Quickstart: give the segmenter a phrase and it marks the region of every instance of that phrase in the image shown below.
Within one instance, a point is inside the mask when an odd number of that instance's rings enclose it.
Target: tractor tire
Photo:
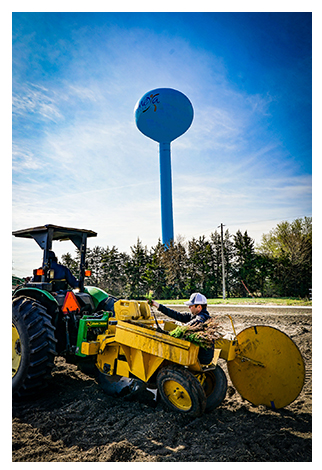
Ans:
[[[206,407],[206,412],[210,412],[221,404],[224,399],[226,395],[227,389],[227,379],[225,374],[222,368],[217,365],[215,369],[205,372],[206,377],[203,383],[203,388],[205,392],[207,400]]]
[[[206,407],[206,396],[202,386],[195,376],[186,369],[173,365],[162,367],[157,375],[156,382],[161,398],[170,410],[182,413],[190,417],[197,417],[202,415]]]
[[[46,308],[37,301],[30,298],[19,297],[13,300],[12,307],[12,390],[13,398],[21,398],[33,395],[44,388],[47,384],[47,380],[51,373],[54,363],[54,358],[56,354],[56,349],[55,328],[51,322],[51,318],[48,314]]]

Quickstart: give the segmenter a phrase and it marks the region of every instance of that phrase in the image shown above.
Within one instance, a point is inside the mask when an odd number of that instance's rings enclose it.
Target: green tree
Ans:
[[[104,272],[102,264],[102,258],[104,254],[104,248],[96,246],[92,249],[88,248],[86,254],[86,264],[88,269],[91,270],[91,277],[86,280],[86,284],[93,285],[101,287],[104,277]]]
[[[142,243],[138,237],[136,245],[130,247],[131,253],[130,257],[126,260],[124,268],[126,279],[125,293],[127,298],[134,299],[144,299],[146,293],[148,289],[148,284],[146,280],[145,275],[146,268],[150,260],[150,257],[146,246],[144,247]]]
[[[258,293],[265,297],[271,297],[276,295],[276,290],[271,280],[273,279],[275,266],[273,260],[256,252],[255,263],[257,286]]]
[[[210,241],[212,248],[212,266],[213,280],[212,293],[212,297],[216,298],[221,296],[223,291],[222,288],[222,266],[221,239],[221,235],[216,231],[210,234]]]
[[[234,279],[234,259],[235,253],[233,237],[229,232],[228,228],[224,234],[224,238],[223,242],[224,246],[224,259],[225,265],[226,287],[226,293],[227,297],[231,297],[233,293]]]
[[[214,255],[212,244],[207,240],[205,236],[200,236],[198,240],[194,238],[188,242],[186,290],[190,293],[200,291],[207,297],[212,297],[216,289],[216,283],[217,281],[215,275],[216,271]]]
[[[176,242],[172,240],[168,248],[163,251],[162,258],[162,264],[165,269],[167,290],[170,296],[169,298],[181,298],[187,296],[186,284],[187,270],[187,257],[186,250],[183,244],[183,239]]]
[[[101,282],[100,287],[108,292],[109,294],[120,298],[125,297],[125,287],[126,283],[125,266],[129,260],[129,256],[125,253],[119,253],[118,248],[114,246],[110,249],[108,245],[102,256],[103,281]]]
[[[262,236],[262,241],[258,251],[262,256],[271,261],[274,267],[272,275],[270,277],[270,283],[274,285],[274,288],[277,295],[288,296],[296,296],[305,297],[309,295],[309,290],[312,284],[312,218],[310,217],[296,219],[292,222],[284,221],[280,223],[272,230],[269,233]]]
[[[247,291],[244,285],[248,288],[250,292],[255,292],[258,287],[256,267],[256,257],[254,245],[255,243],[253,239],[248,234],[246,230],[243,235],[239,229],[234,236],[234,253],[235,257],[234,260],[235,282],[234,291],[235,295],[243,297]]]
[[[222,297],[223,292],[222,271],[222,257],[221,234],[216,231],[210,234],[210,240],[212,248],[213,257],[212,264],[213,281],[212,288],[212,293],[211,297]],[[234,245],[231,234],[230,234],[228,229],[225,230],[223,240],[225,272],[225,278],[226,296],[229,297],[232,295],[232,291],[234,284],[234,272],[233,268],[234,250]]]
[[[148,291],[153,291],[153,297],[159,299],[167,299],[169,294],[166,283],[166,270],[163,264],[163,257],[165,249],[165,245],[163,245],[159,238],[157,246],[151,248],[149,258],[143,278],[146,282]]]

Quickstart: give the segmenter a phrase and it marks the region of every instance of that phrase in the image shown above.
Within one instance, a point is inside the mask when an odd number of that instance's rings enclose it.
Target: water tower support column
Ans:
[[[172,196],[172,185],[171,166],[171,162],[170,143],[165,143],[161,142],[159,145],[160,167],[161,212],[162,228],[162,243],[167,246],[169,246],[170,241],[173,240],[173,219]]]

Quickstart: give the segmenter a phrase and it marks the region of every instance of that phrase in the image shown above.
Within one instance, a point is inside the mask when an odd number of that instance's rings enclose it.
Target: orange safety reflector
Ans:
[[[70,312],[75,312],[76,310],[80,310],[80,306],[78,302],[74,293],[70,291],[69,290],[66,294],[63,305],[62,310],[64,314],[68,314]]]
[[[40,276],[43,275],[44,275],[44,270],[42,269],[37,269],[36,271],[36,275]]]
[[[92,273],[91,270],[85,270],[85,277],[90,277]]]

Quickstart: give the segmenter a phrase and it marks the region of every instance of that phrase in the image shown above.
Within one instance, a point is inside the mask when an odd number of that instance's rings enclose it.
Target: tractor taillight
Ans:
[[[91,274],[91,270],[85,270],[85,277],[90,277],[92,273]]]
[[[37,269],[36,271],[36,275],[39,276],[44,275],[44,270],[42,269]]]

